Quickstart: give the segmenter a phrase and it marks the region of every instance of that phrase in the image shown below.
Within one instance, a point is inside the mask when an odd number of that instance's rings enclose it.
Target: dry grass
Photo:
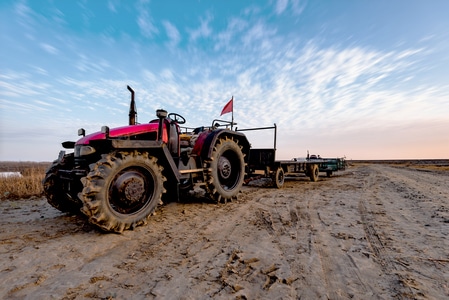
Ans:
[[[45,172],[50,163],[21,162],[0,162],[0,171],[5,172],[20,172],[22,176],[20,177],[0,177],[0,200],[9,199],[29,198],[35,196],[39,197],[43,195],[42,181],[45,175]]]
[[[406,166],[408,167],[420,170],[437,171],[449,171],[449,165],[410,165]]]
[[[411,168],[419,170],[432,171],[449,171],[449,161],[447,160],[412,160],[410,161],[406,161],[402,162],[394,163],[392,165],[400,167],[404,167]]]
[[[419,170],[430,171],[442,171],[446,172],[449,171],[449,159],[437,159],[431,160],[433,159],[417,160],[419,159],[415,160],[371,160],[350,161],[349,164],[352,165],[359,165],[380,164],[386,164],[397,167],[402,167],[415,169]]]

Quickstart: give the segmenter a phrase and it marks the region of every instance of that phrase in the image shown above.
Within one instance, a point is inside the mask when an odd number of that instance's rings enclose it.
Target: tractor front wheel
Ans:
[[[242,152],[242,148],[234,139],[227,137],[223,138],[220,138],[215,145],[210,159],[207,164],[208,172],[207,184],[206,186],[208,194],[215,200],[218,202],[226,202],[237,196],[242,186],[244,178],[245,170],[244,154]]]
[[[155,209],[165,191],[163,184],[166,179],[162,174],[162,167],[157,164],[157,159],[144,152],[132,151],[134,152],[120,152],[102,155],[102,159],[92,166],[89,174],[82,179],[84,187],[80,196],[84,204],[81,210],[89,219],[89,221],[104,230],[119,233],[147,223],[147,219]]]
[[[62,212],[64,212],[76,214],[80,214],[80,209],[82,205],[81,201],[78,199],[73,199],[64,189],[64,184],[60,178],[59,171],[65,169],[71,169],[73,166],[73,153],[65,155],[61,160],[55,160],[52,164],[46,171],[45,177],[42,182],[43,186],[44,193],[47,199],[48,203],[54,207]]]

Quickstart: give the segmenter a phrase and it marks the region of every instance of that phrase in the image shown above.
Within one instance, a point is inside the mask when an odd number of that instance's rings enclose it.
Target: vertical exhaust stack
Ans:
[[[131,100],[129,114],[129,125],[135,125],[136,123],[137,113],[135,103],[134,94],[135,94],[133,89],[128,85],[127,88],[131,93]]]
[[[157,139],[158,141],[162,141],[162,135],[163,129],[162,131],[163,125],[163,121],[167,116],[167,111],[166,111],[162,109],[158,109],[156,112],[156,115],[159,119],[158,133],[158,137]]]

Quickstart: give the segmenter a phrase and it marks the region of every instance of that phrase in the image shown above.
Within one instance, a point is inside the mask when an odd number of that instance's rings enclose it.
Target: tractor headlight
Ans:
[[[89,155],[95,153],[96,151],[94,147],[87,145],[77,145],[75,151],[75,157],[77,157]]]

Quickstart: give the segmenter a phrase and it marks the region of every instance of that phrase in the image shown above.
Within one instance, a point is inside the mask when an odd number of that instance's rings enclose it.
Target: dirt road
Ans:
[[[199,199],[185,203],[170,203],[160,207],[147,226],[120,234],[104,234],[89,225],[82,217],[65,215],[52,208],[43,198],[0,202],[0,299],[7,299],[296,299],[449,299],[449,171],[422,171],[401,167],[374,164],[355,166],[314,183],[303,177],[287,180],[283,189],[262,188],[262,182],[245,187],[237,200],[227,204],[218,205]]]

